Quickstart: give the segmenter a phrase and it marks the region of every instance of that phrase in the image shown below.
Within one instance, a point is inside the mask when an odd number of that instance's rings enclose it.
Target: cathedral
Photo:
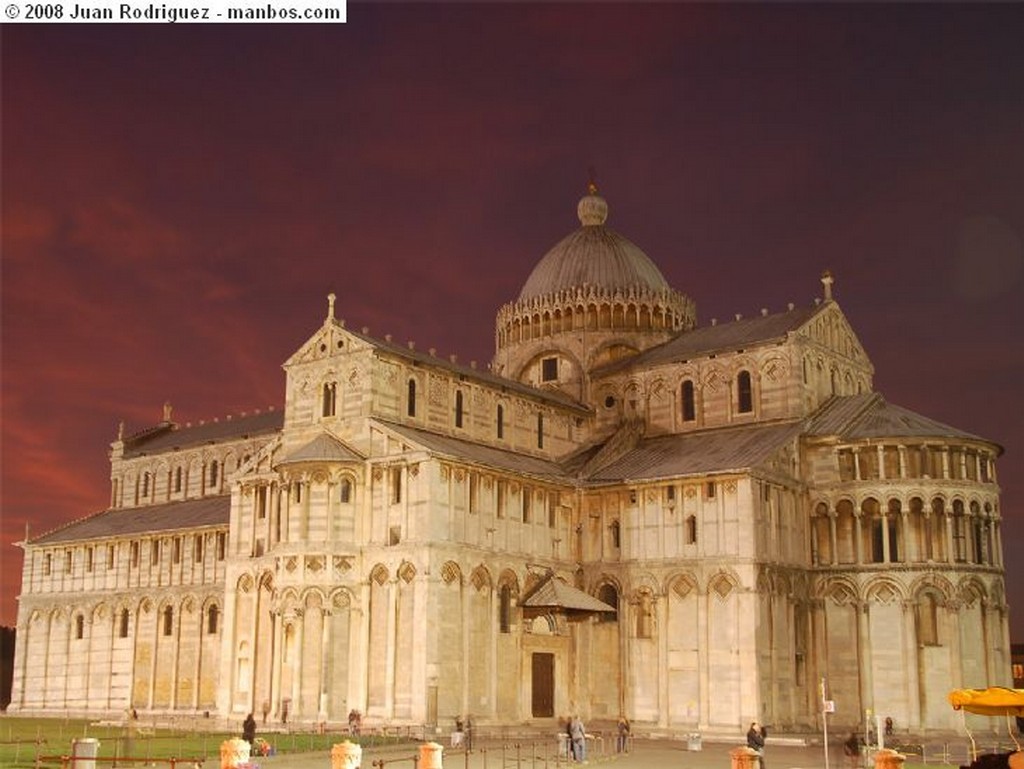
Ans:
[[[329,295],[323,320],[285,363],[284,407],[192,424],[177,424],[168,404],[160,422],[111,443],[109,507],[25,540],[11,712],[116,717],[129,708],[154,717],[201,714],[241,720],[250,711],[293,724],[341,723],[356,709],[367,724],[431,728],[468,714],[481,726],[549,729],[570,712],[592,723],[628,716],[638,734],[739,734],[755,719],[784,734],[821,729],[824,698],[835,703],[829,727],[856,728],[871,710],[916,733],[957,727],[945,695],[951,688],[1012,685],[996,462],[1001,446],[889,402],[873,388],[873,365],[822,274],[822,297],[810,305],[698,325],[695,301],[669,286],[658,267],[641,249],[606,225],[608,205],[592,185],[577,207],[580,226],[540,258],[516,297],[496,311],[494,360],[481,368],[345,325]]]

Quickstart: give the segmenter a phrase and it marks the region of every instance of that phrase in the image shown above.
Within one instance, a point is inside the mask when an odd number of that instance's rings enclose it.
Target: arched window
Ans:
[[[752,386],[750,373],[745,370],[741,370],[737,376],[737,387],[738,409],[738,413],[748,413],[753,412]]]
[[[695,515],[690,515],[686,518],[685,525],[686,544],[696,544],[697,540],[697,520]]]
[[[612,542],[612,547],[618,550],[621,546],[621,528],[619,520],[615,520],[609,525]]]
[[[143,498],[147,498],[149,494],[150,478],[150,472],[145,472],[143,476],[142,483],[142,489],[141,494]]]
[[[210,635],[216,634],[218,630],[219,611],[216,605],[211,605],[208,610],[207,615],[207,633]]]
[[[681,391],[682,411],[682,417],[683,421],[695,421],[695,395],[694,384],[692,380],[687,380],[683,382]]]
[[[163,636],[171,636],[173,629],[173,609],[169,606],[164,609],[163,616]]]
[[[213,487],[217,486],[219,473],[219,464],[217,460],[212,460],[209,469],[209,486]]]
[[[968,550],[967,533],[968,523],[965,515],[963,502],[959,499],[953,501],[953,533],[954,557],[957,562],[966,562],[968,559]]]
[[[605,622],[618,622],[619,600],[618,592],[614,584],[606,583],[599,588],[598,599],[609,606],[613,607],[614,611],[606,611],[601,614],[600,621]]]
[[[544,445],[543,437],[544,439],[544,418],[542,413],[537,413],[537,448],[542,449]]]
[[[341,480],[339,487],[339,501],[343,504],[348,504],[351,500],[352,483],[349,479],[346,478]]]
[[[500,604],[499,607],[499,628],[500,632],[506,634],[511,632],[511,588],[507,585],[503,585],[500,590],[499,597]]]
[[[496,408],[496,434],[498,439],[503,439],[504,435],[504,409],[502,404],[498,404]]]
[[[461,390],[457,390],[455,394],[455,428],[463,428],[463,394]]]
[[[322,397],[322,413],[323,417],[330,417],[335,416],[336,410],[336,393],[337,387],[335,382],[331,382],[323,384]]]
[[[414,379],[409,379],[407,389],[407,415],[410,417],[416,417],[416,383]]]
[[[119,621],[119,630],[118,634],[120,638],[127,638],[129,630],[129,613],[127,609],[122,609]]]
[[[84,636],[84,616],[78,613],[75,620],[75,638],[81,640]]]
[[[183,472],[180,466],[175,469],[174,484],[174,493],[180,493],[182,488],[182,480]]]

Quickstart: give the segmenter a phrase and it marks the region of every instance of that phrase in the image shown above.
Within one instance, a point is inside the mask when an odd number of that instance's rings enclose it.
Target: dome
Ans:
[[[641,249],[624,237],[605,226],[608,208],[604,199],[596,194],[596,188],[591,185],[589,194],[579,201],[578,214],[582,226],[559,242],[539,261],[522,288],[517,300],[522,301],[550,295],[564,290],[587,286],[607,291],[626,290],[635,288],[659,291],[671,290],[659,269]]]

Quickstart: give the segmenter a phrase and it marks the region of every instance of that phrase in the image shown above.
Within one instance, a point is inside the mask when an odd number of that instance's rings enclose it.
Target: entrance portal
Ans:
[[[532,653],[532,717],[554,717],[554,653]]]

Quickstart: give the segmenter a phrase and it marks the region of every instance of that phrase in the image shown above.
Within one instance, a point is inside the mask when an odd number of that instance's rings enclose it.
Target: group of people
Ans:
[[[455,722],[455,729],[452,734],[451,747],[462,747],[467,751],[473,750],[473,724],[471,716],[467,715],[464,719],[460,716],[456,717]]]

